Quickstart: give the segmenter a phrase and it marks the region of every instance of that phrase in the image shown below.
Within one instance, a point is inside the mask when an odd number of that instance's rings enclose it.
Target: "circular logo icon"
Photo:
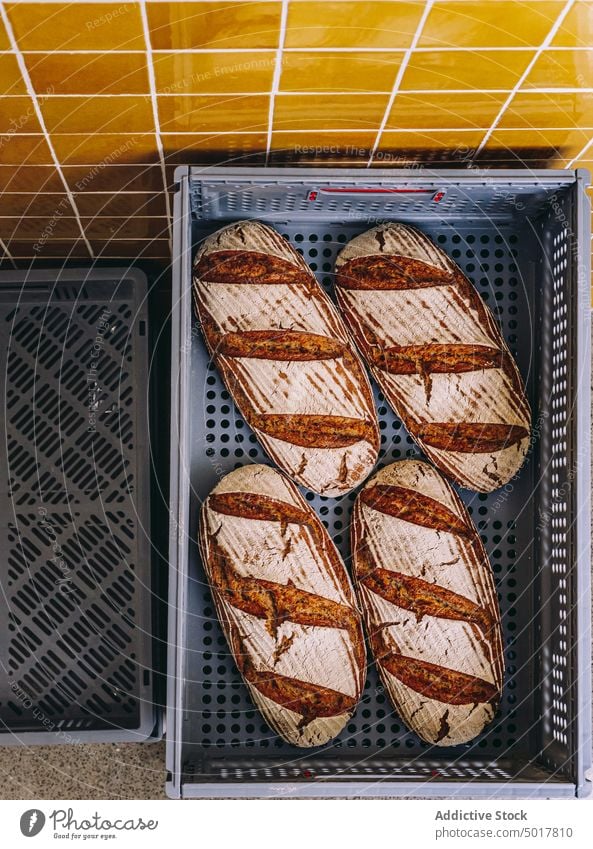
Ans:
[[[32,837],[38,835],[44,827],[46,818],[43,812],[38,809],[30,809],[23,813],[20,820],[20,828],[23,835],[28,837]]]

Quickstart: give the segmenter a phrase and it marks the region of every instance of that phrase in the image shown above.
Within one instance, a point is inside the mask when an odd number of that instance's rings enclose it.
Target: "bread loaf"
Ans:
[[[391,406],[430,459],[460,485],[487,493],[505,484],[521,467],[530,441],[530,411],[520,373],[487,306],[456,264],[424,234],[404,224],[381,225],[355,238],[341,251],[336,264],[336,284],[338,304],[361,352]]]
[[[499,610],[488,558],[478,534],[462,502],[445,479],[433,467],[422,461],[404,460],[382,469],[362,488],[355,503],[351,528],[355,584],[370,640],[370,646],[387,693],[404,723],[426,742],[441,746],[460,744],[476,737],[493,717],[501,694],[503,675],[502,642]]]
[[[377,458],[379,441],[378,426],[371,388],[363,366],[338,313],[301,256],[276,231],[255,221],[245,221],[227,226],[204,241],[195,259],[194,291],[196,308],[209,351],[238,407],[273,461],[297,482],[314,491],[328,496],[346,492],[367,478]]]
[[[366,659],[361,619],[346,569],[326,530],[291,481],[268,466],[252,465],[231,472],[213,489],[202,508],[199,529],[199,547],[218,615],[239,669],[256,704],[270,726],[291,744],[302,747],[323,745],[340,732],[356,708],[364,682]]]

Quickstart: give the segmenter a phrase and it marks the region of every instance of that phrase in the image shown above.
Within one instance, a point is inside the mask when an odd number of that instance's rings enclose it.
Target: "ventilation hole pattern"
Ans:
[[[510,770],[492,764],[486,760],[459,760],[455,766],[444,765],[442,761],[431,759],[427,757],[413,763],[385,758],[375,758],[370,766],[346,759],[333,761],[313,758],[301,758],[297,766],[287,763],[276,763],[270,759],[262,760],[250,759],[250,765],[246,766],[245,762],[228,757],[222,766],[217,766],[217,777],[226,781],[267,780],[301,780],[330,778],[334,777],[361,776],[368,779],[392,777],[413,780],[426,780],[432,778],[446,778],[472,780],[508,781],[512,777]]]
[[[569,601],[568,572],[572,556],[567,539],[570,526],[572,482],[567,449],[568,429],[571,412],[571,394],[568,390],[569,315],[568,289],[566,282],[568,273],[570,233],[569,229],[561,227],[553,238],[551,262],[553,287],[551,332],[552,336],[552,381],[550,402],[551,452],[551,511],[543,516],[551,541],[549,560],[555,592],[555,628],[549,642],[551,654],[550,672],[543,684],[546,702],[551,706],[546,718],[547,732],[560,748],[550,752],[551,763],[558,769],[558,753],[562,752],[560,770],[564,771],[568,766],[568,743],[573,730],[570,726],[569,708],[572,691],[569,665],[570,625],[572,610]]]

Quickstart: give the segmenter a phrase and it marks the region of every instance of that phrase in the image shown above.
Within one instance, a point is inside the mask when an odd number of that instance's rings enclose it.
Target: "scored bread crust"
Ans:
[[[340,495],[361,483],[371,471],[377,459],[379,443],[378,423],[371,388],[364,366],[337,311],[298,252],[271,228],[256,221],[242,221],[223,228],[202,242],[194,262],[194,299],[207,347],[241,413],[275,463],[300,484],[322,495]]]
[[[503,686],[503,652],[500,615],[490,564],[478,533],[458,495],[436,469],[420,460],[403,460],[382,469],[361,489],[354,506],[351,531],[355,586],[378,670],[392,703],[406,725],[425,741],[438,746],[458,745],[474,738],[493,719]]]
[[[239,468],[222,479],[204,502],[200,516],[198,539],[200,554],[211,587],[216,611],[236,662],[253,699],[267,721],[287,742],[300,747],[321,746],[339,733],[354,712],[364,685],[366,658],[362,623],[354,592],[343,563],[325,528],[292,482],[278,471],[261,464]]]
[[[531,413],[520,374],[492,314],[472,285],[452,260],[423,233],[407,225],[392,223],[378,226],[353,239],[340,253],[336,262],[336,289],[338,304],[359,349],[387,399],[428,457],[443,471],[461,485],[484,493],[494,490],[505,484],[521,467],[530,443]]]

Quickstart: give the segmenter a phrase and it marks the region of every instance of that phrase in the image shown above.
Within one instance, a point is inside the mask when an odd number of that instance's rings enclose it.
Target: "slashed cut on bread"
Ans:
[[[361,695],[366,669],[366,658],[361,619],[346,569],[324,526],[291,481],[268,466],[254,465],[236,469],[221,480],[204,502],[199,523],[199,550],[212,591],[216,610],[236,662],[254,701],[270,726],[288,742],[300,747],[321,746],[340,732],[353,713]]]
[[[490,564],[478,533],[459,497],[448,483],[431,465],[419,460],[401,460],[379,471],[361,490],[355,503],[351,528],[355,584],[374,658],[388,695],[404,723],[424,741],[440,746],[461,744],[475,738],[494,717],[503,685],[503,663],[500,615]]]
[[[483,493],[501,487],[521,468],[530,440],[530,410],[520,373],[493,316],[474,287],[447,254],[422,233],[409,225],[391,223],[377,226],[346,244],[336,262],[336,287],[338,303],[358,347],[389,403],[429,458],[460,485]]]
[[[296,482],[322,495],[342,495],[366,479],[377,459],[379,440],[378,424],[370,384],[364,368],[340,316],[302,257],[274,229],[255,221],[243,221],[227,226],[205,240],[197,252],[194,269],[194,293],[196,309],[208,348],[236,404],[272,460]]]

